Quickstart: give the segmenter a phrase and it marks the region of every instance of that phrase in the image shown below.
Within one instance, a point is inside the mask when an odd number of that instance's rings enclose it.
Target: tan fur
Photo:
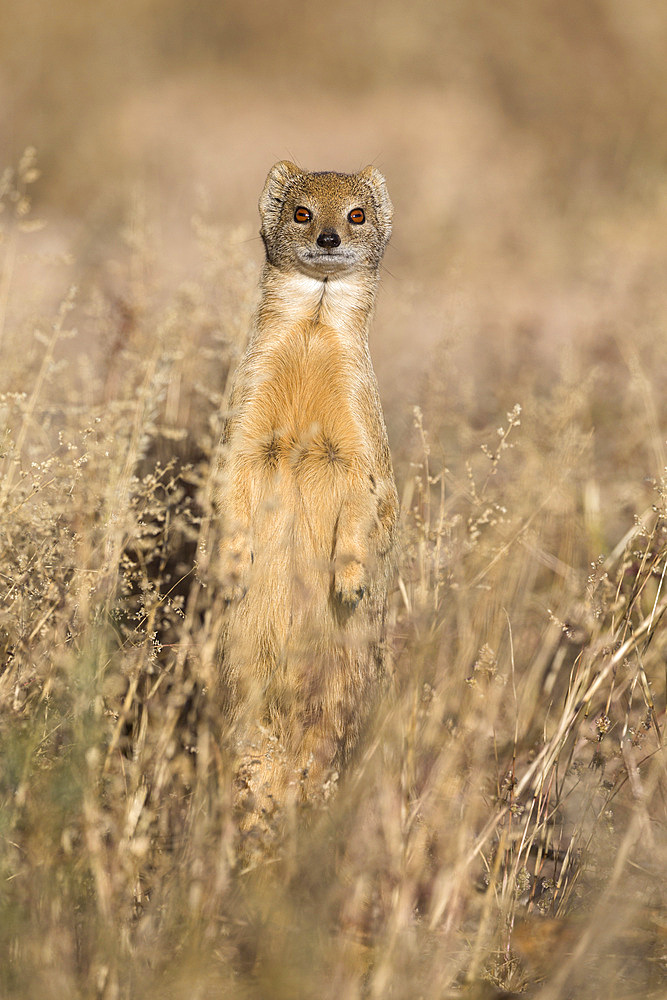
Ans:
[[[282,803],[286,787],[304,783],[313,795],[353,746],[370,703],[381,667],[383,628],[397,500],[386,433],[368,347],[368,336],[380,261],[391,229],[391,206],[381,174],[372,167],[358,175],[309,174],[286,162],[271,170],[259,205],[267,257],[262,279],[262,297],[250,342],[233,381],[217,505],[223,523],[222,584],[228,605],[224,626],[222,680],[233,713],[239,718],[242,784],[253,792],[256,809],[269,796]],[[336,233],[341,245],[321,249],[316,241],[323,232]],[[293,212],[302,205],[313,215],[308,225],[296,223]],[[365,224],[352,226],[347,214],[359,206],[365,211]]]

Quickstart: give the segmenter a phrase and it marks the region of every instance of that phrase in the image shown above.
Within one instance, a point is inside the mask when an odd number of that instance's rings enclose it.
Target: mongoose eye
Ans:
[[[348,217],[349,222],[358,225],[365,223],[365,215],[364,211],[360,208],[355,208],[349,212]]]
[[[298,223],[306,223],[310,221],[312,217],[312,213],[306,208],[302,206],[298,206],[295,210],[294,216],[294,220]]]

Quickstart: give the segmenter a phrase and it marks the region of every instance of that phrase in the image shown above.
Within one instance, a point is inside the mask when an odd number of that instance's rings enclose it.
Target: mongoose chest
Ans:
[[[364,465],[368,447],[367,436],[360,415],[354,356],[334,331],[321,324],[300,324],[268,347],[256,361],[255,370],[239,420],[239,429],[244,439],[243,452],[256,473],[269,476],[278,471],[295,478],[302,487],[349,475]]]

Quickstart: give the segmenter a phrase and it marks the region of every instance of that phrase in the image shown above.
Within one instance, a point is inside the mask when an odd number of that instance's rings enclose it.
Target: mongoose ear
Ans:
[[[393,215],[393,206],[387,190],[385,178],[379,170],[372,166],[368,166],[358,174],[368,186],[371,192],[380,224],[385,228],[387,239],[390,235]]]
[[[287,161],[278,161],[271,169],[267,177],[264,188],[259,200],[259,209],[262,222],[262,232],[269,231],[278,220],[288,190],[294,180],[303,173],[294,163]]]

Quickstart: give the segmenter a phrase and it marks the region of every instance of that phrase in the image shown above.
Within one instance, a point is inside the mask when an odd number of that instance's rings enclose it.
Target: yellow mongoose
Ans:
[[[223,525],[222,583],[228,604],[223,633],[222,682],[230,705],[238,717],[243,763],[240,782],[257,812],[266,807],[266,797],[279,803],[289,786],[314,794],[353,745],[368,709],[381,665],[381,648],[397,499],[386,432],[367,342],[381,260],[391,232],[392,206],[382,174],[371,166],[355,175],[305,172],[290,162],[279,162],[271,169],[259,202],[266,259],[261,282],[261,299],[249,345],[234,377],[223,441],[223,459],[216,501]]]

